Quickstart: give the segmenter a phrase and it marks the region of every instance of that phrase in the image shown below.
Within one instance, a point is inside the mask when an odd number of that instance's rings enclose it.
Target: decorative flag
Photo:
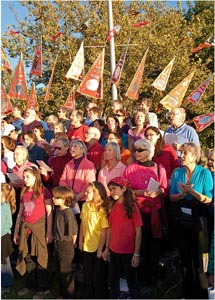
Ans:
[[[193,121],[197,129],[195,130],[198,132],[204,131],[203,130],[214,122],[214,114],[215,112],[211,112],[211,113],[204,114],[193,118]]]
[[[27,101],[28,98],[27,87],[25,76],[23,60],[22,52],[20,58],[20,59],[18,64],[15,70],[14,75],[14,76],[10,90],[8,94],[10,98],[14,99],[25,100]]]
[[[127,91],[125,96],[131,99],[136,100],[138,99],[139,95],[140,86],[142,79],[142,77],[144,69],[146,59],[148,51],[148,49],[147,49],[138,68],[130,85]]]
[[[192,49],[191,52],[194,53],[195,53],[204,48],[213,46],[213,44],[206,42],[199,44],[197,47]]]
[[[12,111],[13,108],[10,100],[7,94],[3,85],[1,85],[1,112],[2,114],[6,114]]]
[[[191,80],[193,76],[195,71],[193,71],[184,79],[159,102],[167,109],[170,110],[173,108],[181,107],[180,106],[181,104],[184,96],[186,92]]]
[[[66,103],[65,101],[64,107],[66,107],[66,108],[71,110],[75,110],[75,88],[73,87],[72,91],[70,93],[67,98]]]
[[[36,50],[34,59],[30,73],[30,79],[32,75],[38,76],[42,77],[42,40],[41,40],[39,45]]]
[[[121,27],[120,25],[117,25],[113,27],[113,30],[108,31],[107,36],[106,34],[106,39],[109,43],[110,42],[112,38],[116,36],[119,32]]]
[[[10,28],[9,34],[12,35],[16,34],[20,34],[20,31],[15,31],[11,29]]]
[[[50,36],[50,39],[54,42],[55,42],[57,38],[61,36],[63,33],[64,32],[59,32],[53,36]]]
[[[4,52],[3,48],[1,48],[1,71],[11,71],[11,67],[7,58],[5,51]]]
[[[103,47],[103,49],[91,68],[86,75],[81,83],[79,87],[78,92],[84,95],[97,99],[102,99],[103,95],[103,78],[104,60],[104,56],[105,50]]]
[[[50,77],[46,92],[46,94],[44,100],[44,101],[48,101],[50,96],[50,91],[53,79],[54,72],[58,57],[58,53],[57,55],[52,69],[51,77]]]
[[[151,22],[147,21],[144,21],[140,20],[136,22],[134,26],[137,28],[147,25]]]
[[[36,93],[35,83],[33,81],[32,89],[30,95],[28,99],[28,103],[27,104],[26,109],[31,108],[35,108],[33,109],[38,110],[37,96]]]
[[[126,47],[123,52],[114,71],[112,76],[111,81],[112,84],[116,84],[117,85],[119,83],[122,71],[126,57],[130,39],[129,39],[127,43]]]
[[[164,91],[166,88],[167,83],[172,69],[175,58],[176,57],[174,57],[165,68],[159,75],[152,84],[152,86],[153,86],[157,89],[161,91]]]
[[[84,49],[83,42],[82,42],[80,47],[76,55],[74,60],[73,61],[71,66],[66,75],[67,80],[69,78],[70,78],[81,81],[83,79],[84,69]]]
[[[190,94],[186,100],[188,100],[193,103],[196,104],[199,102],[202,96],[210,82],[211,79],[213,78],[214,74],[211,74],[199,87]]]

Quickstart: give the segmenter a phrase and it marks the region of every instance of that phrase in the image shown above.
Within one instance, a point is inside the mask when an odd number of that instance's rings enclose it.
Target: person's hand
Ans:
[[[136,268],[137,267],[139,266],[139,262],[140,258],[141,257],[133,255],[132,257],[131,266]]]
[[[102,251],[98,249],[97,252],[97,258],[102,258]]]
[[[102,254],[102,256],[104,260],[104,261],[108,261],[109,259],[109,248],[106,248]]]
[[[181,190],[183,194],[190,194],[188,193],[192,192],[192,190],[193,184],[188,183],[186,184],[179,182],[178,185],[179,189]]]
[[[45,168],[41,167],[39,169],[41,175],[45,175],[43,176],[47,177],[48,173]]]
[[[47,232],[46,235],[46,240],[47,244],[52,242],[53,241],[53,237],[52,232]]]
[[[14,232],[14,236],[13,240],[16,245],[20,244],[19,243],[19,234],[15,234]]]
[[[173,148],[178,151],[182,150],[181,149],[181,144],[179,144],[175,142],[175,143],[172,144]]]
[[[79,249],[82,253],[83,251],[83,242],[79,242]]]

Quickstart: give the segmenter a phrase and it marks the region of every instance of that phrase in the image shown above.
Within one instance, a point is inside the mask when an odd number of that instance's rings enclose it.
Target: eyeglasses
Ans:
[[[117,114],[114,115],[117,117],[123,117],[123,115]]]
[[[62,147],[54,147],[55,150],[62,150]]]
[[[156,134],[145,134],[145,138],[146,137],[156,136]]]
[[[136,147],[135,152],[139,152],[140,153],[146,151],[148,151],[148,149],[137,148]]]

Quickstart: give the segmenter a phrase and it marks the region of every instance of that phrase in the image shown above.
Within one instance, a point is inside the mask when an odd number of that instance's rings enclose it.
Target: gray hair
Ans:
[[[14,151],[15,152],[17,150],[21,151],[24,155],[23,155],[25,159],[25,161],[27,161],[29,157],[29,154],[27,148],[21,145],[17,145]]]
[[[189,143],[184,143],[182,146],[182,150],[186,149],[188,151],[196,158],[196,162],[198,162],[200,160],[201,154],[201,147],[192,142],[187,142]]]
[[[98,128],[94,127],[89,127],[88,132],[89,130],[96,136],[94,137],[97,141],[98,140],[100,139],[101,134]]]
[[[184,123],[186,119],[186,112],[184,108],[180,107],[181,108],[175,108],[171,109],[170,114],[174,112],[176,112],[180,113],[181,117],[181,122]]]
[[[113,149],[113,151],[115,155],[116,160],[119,161],[121,160],[121,156],[119,144],[118,144],[114,142],[108,142],[105,146],[105,150],[107,146],[111,146]]]
[[[70,142],[68,138],[60,137],[56,139],[55,142],[56,144],[57,141],[61,141],[64,147],[69,147],[70,146]]]
[[[146,148],[149,152],[150,153],[149,156],[151,160],[154,155],[154,147],[152,143],[151,143],[147,140],[143,138],[142,139],[138,139],[134,144],[135,149],[136,148],[140,148],[138,147],[143,148],[143,147]]]
[[[72,140],[70,144],[70,149],[74,144],[78,146],[84,150],[84,154],[86,157],[87,152],[87,148],[85,144],[81,141],[77,139],[73,140]]]

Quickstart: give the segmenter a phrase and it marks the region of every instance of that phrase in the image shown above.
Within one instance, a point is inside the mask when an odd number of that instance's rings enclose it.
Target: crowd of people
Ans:
[[[42,298],[48,295],[51,285],[50,261],[54,259],[62,299],[71,299],[75,297],[76,287],[73,269],[78,268],[84,273],[80,298],[89,299],[120,299],[120,277],[125,276],[131,298],[135,299],[142,298],[140,284],[149,288],[155,286],[159,279],[159,263],[161,252],[166,250],[163,230],[164,226],[169,229],[168,241],[178,249],[182,279],[182,298],[205,298],[208,286],[214,287],[213,249],[214,245],[214,149],[210,149],[206,166],[200,164],[201,149],[198,135],[193,127],[186,124],[186,112],[184,108],[173,108],[170,112],[165,131],[159,128],[159,117],[153,112],[149,112],[152,102],[151,98],[143,98],[131,116],[126,116],[126,109],[120,101],[113,101],[110,113],[104,118],[99,107],[93,102],[87,103],[86,114],[78,109],[70,111],[61,105],[55,115],[49,115],[43,120],[37,111],[29,107],[24,113],[19,105],[14,105],[12,115],[2,116],[1,137],[1,251],[2,255],[1,270],[2,293],[8,292],[15,283],[10,260],[12,254],[16,261],[16,269],[22,276],[26,275],[26,287],[18,291],[18,296],[25,297],[31,292],[35,292],[34,297]]]

